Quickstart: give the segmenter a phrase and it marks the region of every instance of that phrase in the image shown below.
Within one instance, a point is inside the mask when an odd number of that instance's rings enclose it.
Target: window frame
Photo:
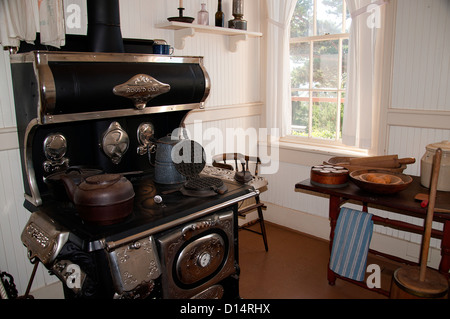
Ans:
[[[338,41],[338,79],[337,88],[314,88],[314,63],[309,63],[309,88],[293,88],[291,85],[291,113],[292,111],[292,103],[296,99],[295,92],[307,92],[310,97],[306,97],[309,106],[308,111],[308,136],[298,136],[293,134],[293,126],[291,118],[290,134],[284,137],[283,140],[292,142],[295,141],[309,144],[324,145],[333,145],[339,148],[349,148],[342,144],[342,139],[340,135],[341,129],[341,105],[344,100],[343,96],[346,92],[346,87],[342,88],[343,42],[349,39],[349,33],[345,32],[347,29],[347,8],[346,1],[342,0],[343,5],[342,12],[342,24],[341,33],[318,35],[317,25],[318,5],[318,0],[313,0],[313,35],[309,36],[290,38],[290,45],[294,44],[305,43],[309,44],[309,57],[310,61],[314,61],[314,43],[322,41]],[[335,103],[337,103],[335,130],[333,139],[318,138],[312,136],[312,127],[313,109],[316,101],[320,101],[320,98],[316,98],[314,94],[319,92],[332,92],[337,94]],[[350,148],[354,150],[360,150],[357,148]]]

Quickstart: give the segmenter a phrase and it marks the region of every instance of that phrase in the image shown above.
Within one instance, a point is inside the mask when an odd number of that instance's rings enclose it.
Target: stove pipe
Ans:
[[[117,52],[121,53],[124,52],[124,46],[120,26],[119,0],[87,0],[88,20],[88,28],[87,33],[89,41],[89,47],[92,52]]]

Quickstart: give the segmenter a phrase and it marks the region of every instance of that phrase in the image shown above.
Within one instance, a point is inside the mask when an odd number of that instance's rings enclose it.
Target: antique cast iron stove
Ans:
[[[184,57],[121,53],[82,53],[36,51],[11,56],[11,63],[25,195],[25,207],[32,213],[21,237],[32,263],[41,263],[62,281],[66,298],[239,298],[239,276],[236,215],[238,202],[256,196],[257,192],[252,187],[226,180],[221,192],[214,192],[207,196],[185,195],[179,189],[184,186],[155,183],[154,148],[158,139],[169,136],[181,128],[189,111],[201,108],[209,94],[210,82],[201,57]],[[82,190],[90,194],[86,189],[95,189],[94,201],[107,206],[106,215],[111,214],[111,219],[99,219],[97,214],[104,213],[106,207],[89,207],[89,218],[82,216],[80,206],[76,204]],[[124,178],[132,185],[130,209],[115,205],[114,198],[119,197],[109,186]],[[67,192],[67,178],[76,186],[75,195]]]

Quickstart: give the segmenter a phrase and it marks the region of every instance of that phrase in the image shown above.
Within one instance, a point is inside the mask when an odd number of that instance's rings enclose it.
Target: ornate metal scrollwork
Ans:
[[[144,122],[139,125],[137,132],[137,137],[139,145],[137,149],[137,154],[142,155],[143,155],[147,154],[150,149],[150,151],[156,146],[152,143],[154,139],[154,133],[155,129],[153,124],[149,122]]]
[[[118,85],[113,88],[113,93],[116,95],[128,98],[133,100],[135,107],[140,110],[145,109],[147,102],[159,95],[169,92],[171,88],[169,84],[163,83],[148,75],[144,74],[138,74],[133,77],[125,83]]]
[[[128,298],[131,296],[136,297],[137,295],[142,296],[151,293],[154,285],[153,281],[161,275],[161,265],[160,265],[157,251],[153,237],[150,236],[120,247],[116,249],[108,254],[109,261],[112,266],[112,274],[117,293],[122,297],[126,296]]]
[[[104,152],[111,160],[115,164],[119,164],[123,156],[128,149],[129,145],[129,138],[127,133],[122,128],[118,122],[112,122],[107,131],[104,133],[101,146]]]
[[[65,157],[67,150],[67,143],[66,139],[62,134],[58,133],[54,133],[47,136],[43,143],[43,147],[44,153],[47,159],[43,164],[44,169],[46,173],[52,173],[52,172],[69,166],[69,159]]]

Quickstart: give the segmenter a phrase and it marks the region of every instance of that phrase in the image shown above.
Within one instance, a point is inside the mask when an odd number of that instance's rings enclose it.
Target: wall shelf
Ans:
[[[156,28],[174,30],[174,47],[180,50],[184,48],[186,38],[194,36],[196,32],[219,34],[229,36],[229,50],[233,52],[237,51],[237,43],[241,41],[246,41],[250,37],[262,37],[262,33],[243,30],[234,29],[202,25],[179,22],[165,22],[156,25]]]

